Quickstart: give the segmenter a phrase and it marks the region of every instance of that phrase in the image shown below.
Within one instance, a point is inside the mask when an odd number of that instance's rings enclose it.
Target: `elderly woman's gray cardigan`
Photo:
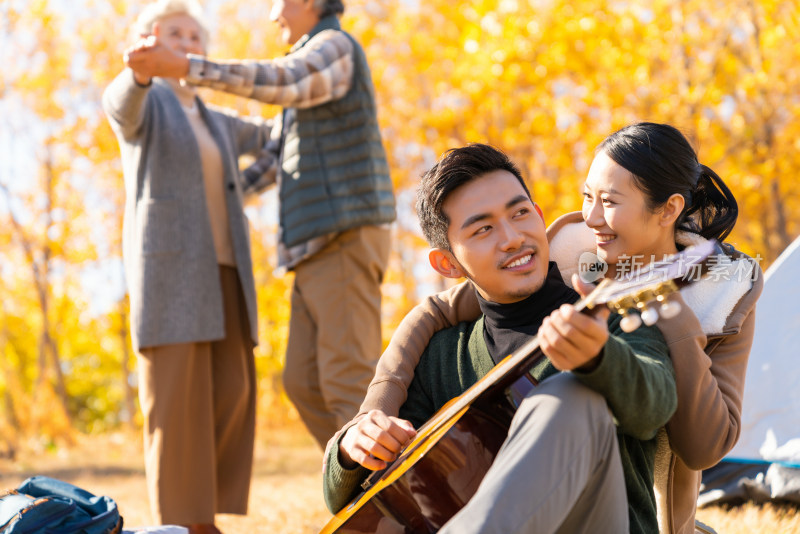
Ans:
[[[103,106],[120,145],[126,192],[126,201],[123,228],[123,254],[131,307],[132,340],[135,349],[168,344],[219,340],[225,337],[222,295],[217,261],[206,200],[199,148],[191,126],[176,96],[167,83],[156,78],[149,87],[137,85],[131,71],[126,69],[109,86],[103,94]],[[197,98],[200,112],[220,150],[224,171],[226,202],[236,265],[247,308],[250,331],[255,344],[257,340],[256,297],[249,240],[249,227],[243,208],[238,157],[246,153],[255,153],[265,144],[271,126],[263,120],[247,120],[205,107]]]

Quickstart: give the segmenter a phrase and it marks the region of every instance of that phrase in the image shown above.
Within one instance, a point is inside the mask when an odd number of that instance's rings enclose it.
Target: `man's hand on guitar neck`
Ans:
[[[576,370],[586,372],[593,370],[600,362],[603,352],[603,348],[609,336],[607,321],[610,311],[604,307],[595,317],[578,312],[574,306],[565,304],[551,313],[543,322],[538,332],[538,337],[542,350],[556,368],[562,371]],[[576,274],[572,278],[573,287],[584,297],[594,289],[592,285],[582,281]]]
[[[416,432],[410,422],[396,417],[389,416],[378,410],[371,410],[354,425],[348,428],[340,442],[339,449],[339,458],[342,465],[349,469],[355,468],[358,464],[371,470],[379,470],[385,468],[389,462],[393,461],[407,444],[416,436]]]

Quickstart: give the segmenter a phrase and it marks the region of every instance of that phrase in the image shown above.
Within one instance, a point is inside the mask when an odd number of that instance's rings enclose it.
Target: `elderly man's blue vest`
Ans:
[[[305,242],[315,237],[356,227],[390,222],[395,219],[395,200],[387,162],[377,121],[374,89],[364,51],[351,35],[344,32],[354,45],[354,72],[351,87],[343,98],[307,109],[296,109],[296,119],[285,126],[282,159],[282,177],[280,185],[282,240],[285,245],[292,246]],[[338,19],[333,15],[322,19],[309,34],[309,39],[321,31],[329,29],[341,30]]]

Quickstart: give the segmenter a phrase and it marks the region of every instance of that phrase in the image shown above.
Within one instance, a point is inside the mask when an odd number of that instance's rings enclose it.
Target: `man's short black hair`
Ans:
[[[532,197],[517,166],[503,152],[489,145],[476,143],[459,148],[450,149],[421,178],[417,193],[416,208],[423,234],[431,247],[451,250],[447,234],[449,222],[441,207],[448,195],[461,186],[492,171],[505,170],[514,175],[519,181],[529,198]]]

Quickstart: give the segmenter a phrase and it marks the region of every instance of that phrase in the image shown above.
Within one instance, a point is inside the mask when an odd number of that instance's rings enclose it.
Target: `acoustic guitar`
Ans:
[[[387,534],[436,532],[465,505],[475,492],[506,438],[515,410],[508,393],[509,386],[521,378],[535,382],[531,375],[523,376],[545,357],[535,336],[503,360],[461,395],[448,402],[421,427],[413,441],[383,470],[372,473],[362,485],[363,490],[322,529],[321,534],[383,533]],[[679,306],[667,298],[680,288],[701,278],[705,269],[706,259],[718,249],[715,241],[708,241],[700,245],[688,248],[666,261],[654,263],[621,279],[603,279],[591,293],[574,304],[577,310],[589,314],[596,313],[603,305],[624,316],[620,325],[624,331],[631,332],[643,323],[653,325],[660,315],[667,319],[679,313]]]

